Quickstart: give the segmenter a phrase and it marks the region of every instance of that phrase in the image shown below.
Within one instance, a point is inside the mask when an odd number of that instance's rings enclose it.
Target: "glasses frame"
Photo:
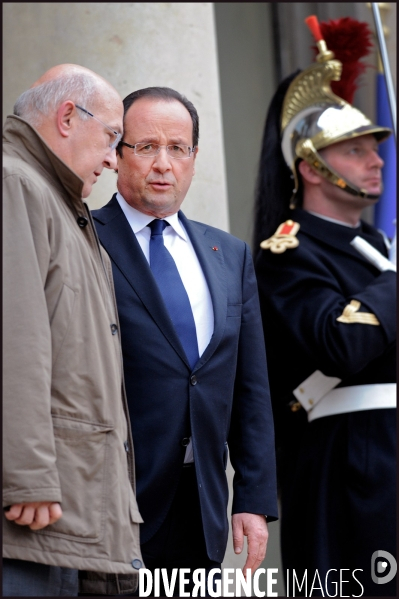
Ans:
[[[113,133],[116,137],[115,141],[108,145],[114,151],[119,144],[122,138],[122,133],[116,131],[99,119],[86,109],[76,104],[75,103],[76,108],[84,112],[108,129],[113,132]]]
[[[153,158],[159,154],[162,147],[166,148],[167,155],[172,158],[177,160],[190,158],[195,151],[197,146],[190,147],[185,144],[167,144],[169,145],[152,144],[158,146],[158,150],[154,155],[142,156],[136,153],[136,146],[142,144],[146,145],[146,142],[139,142],[134,145],[129,144],[121,140],[119,145],[122,145],[133,149],[136,156],[143,158]],[[189,150],[189,155],[178,158],[168,153],[168,147],[175,145],[186,146]]]

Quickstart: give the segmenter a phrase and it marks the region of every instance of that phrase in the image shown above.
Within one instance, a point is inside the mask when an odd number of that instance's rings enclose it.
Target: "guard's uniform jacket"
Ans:
[[[374,585],[370,576],[371,557],[374,551],[385,550],[395,555],[395,409],[372,409],[322,417],[309,422],[304,408],[294,411],[299,406],[292,392],[317,369],[327,376],[342,379],[338,387],[395,383],[396,317],[396,273],[391,271],[380,272],[349,244],[357,234],[387,257],[387,250],[383,237],[376,229],[363,222],[356,228],[335,224],[301,210],[294,210],[291,218],[300,225],[296,238],[300,244],[291,243],[283,253],[274,253],[269,249],[259,251],[256,266],[268,359],[268,367],[275,420],[282,502],[282,543],[284,568],[298,568],[298,563],[311,574],[317,568],[321,576],[330,568],[364,569],[357,576],[365,589],[364,594],[391,594],[390,585]],[[368,317],[341,318],[345,309],[354,299],[361,303],[357,312]],[[352,577],[343,590],[352,589],[354,594],[362,593],[359,584]],[[370,530],[369,543],[366,539],[365,530]]]

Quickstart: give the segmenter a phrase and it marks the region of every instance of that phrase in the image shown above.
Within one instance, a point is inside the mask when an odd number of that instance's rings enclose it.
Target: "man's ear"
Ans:
[[[298,170],[302,177],[305,181],[311,184],[316,185],[320,184],[322,177],[312,166],[304,160],[301,160],[298,165]]]
[[[70,100],[65,100],[59,107],[57,111],[57,126],[58,130],[63,137],[69,137],[71,129],[71,118],[76,115],[76,111],[75,104]]]

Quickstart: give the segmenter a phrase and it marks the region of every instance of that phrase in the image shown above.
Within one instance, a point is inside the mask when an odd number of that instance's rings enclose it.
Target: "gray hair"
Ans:
[[[100,89],[99,81],[94,76],[84,73],[75,73],[58,77],[31,88],[22,93],[15,103],[13,111],[15,115],[19,116],[29,122],[32,126],[37,127],[42,123],[44,117],[55,111],[62,102],[66,100],[70,100],[86,108],[90,101],[99,93]],[[78,111],[79,116],[83,121],[90,117],[82,111]]]

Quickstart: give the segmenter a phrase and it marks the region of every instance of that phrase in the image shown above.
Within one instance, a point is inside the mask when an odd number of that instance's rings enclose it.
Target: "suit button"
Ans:
[[[197,377],[194,375],[192,375],[190,379],[190,381],[191,385],[195,386],[196,385],[198,381],[197,382]]]
[[[118,330],[118,328],[116,324],[111,324],[110,327],[111,325],[111,329],[112,335],[113,335],[117,334]]]
[[[79,227],[84,228],[86,227],[88,223],[88,219],[87,218],[83,216],[79,216],[77,219],[77,224],[78,222]]]
[[[134,559],[131,563],[131,564],[133,567],[133,568],[137,569],[137,570],[141,568],[143,564],[142,564],[141,560],[137,559]]]
[[[181,444],[183,447],[187,447],[189,445],[190,439],[189,437],[186,437],[181,440]]]

